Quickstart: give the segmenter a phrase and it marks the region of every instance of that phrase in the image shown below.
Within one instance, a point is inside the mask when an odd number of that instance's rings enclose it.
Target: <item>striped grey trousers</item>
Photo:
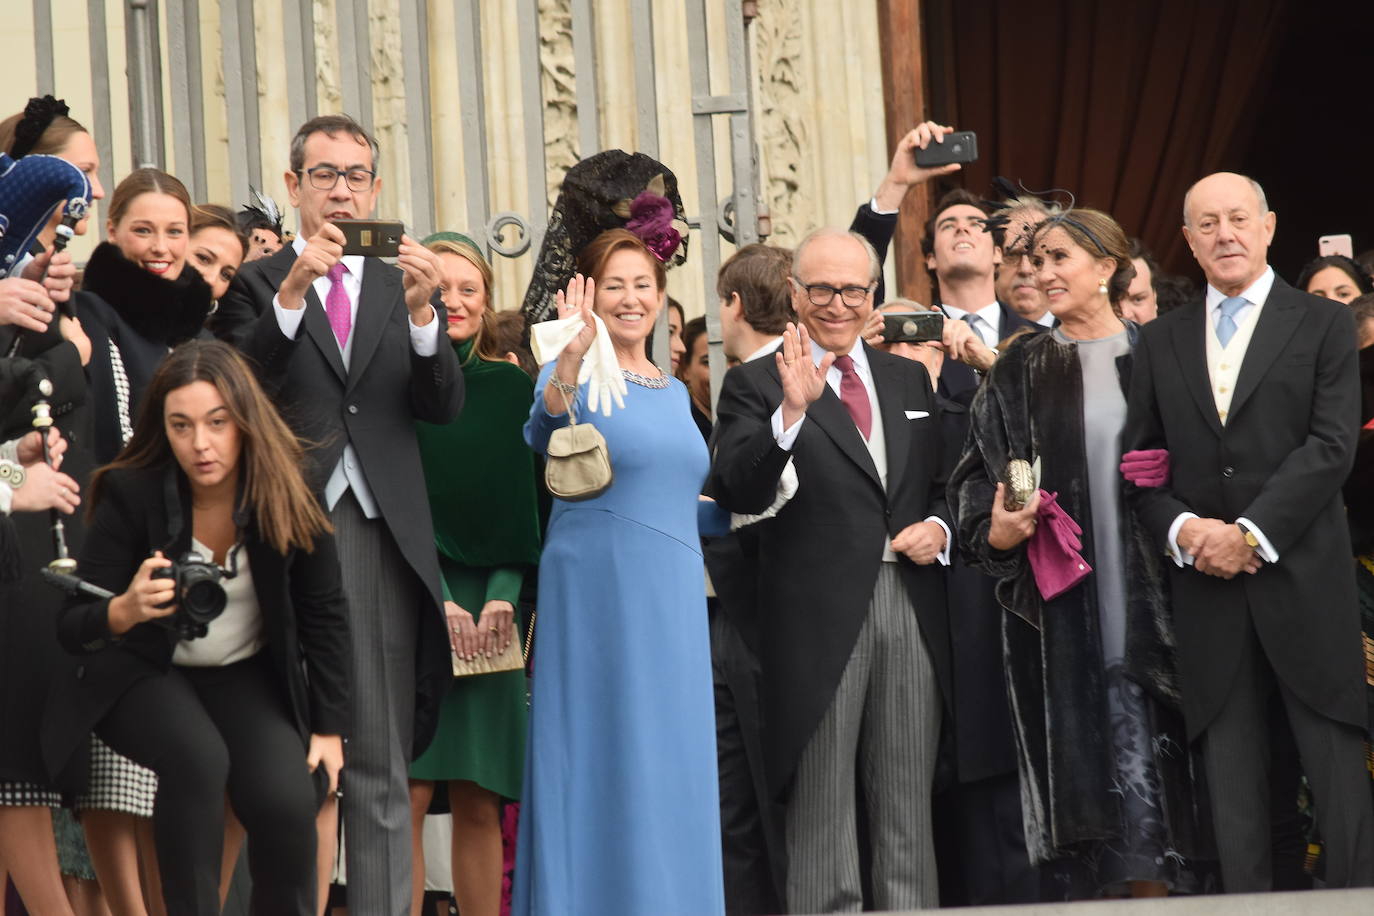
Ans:
[[[938,906],[938,885],[931,829],[931,794],[941,719],[941,700],[932,664],[896,563],[882,564],[867,615],[832,702],[802,754],[786,812],[786,841],[788,854],[787,909],[792,913],[855,912],[862,910],[856,783],[862,787],[869,833],[872,903],[877,910],[905,910]]]
[[[411,883],[411,822],[408,781],[416,692],[415,663],[419,616],[430,600],[417,594],[417,581],[382,519],[367,520],[352,492],[346,491],[332,511],[352,641],[352,717],[341,784],[348,904],[350,913],[383,916],[409,916]]]

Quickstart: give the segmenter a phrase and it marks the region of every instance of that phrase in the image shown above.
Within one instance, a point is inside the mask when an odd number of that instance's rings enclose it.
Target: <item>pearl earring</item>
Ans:
[[[1108,292],[1107,278],[1103,278],[1099,280],[1098,293],[1105,296]]]

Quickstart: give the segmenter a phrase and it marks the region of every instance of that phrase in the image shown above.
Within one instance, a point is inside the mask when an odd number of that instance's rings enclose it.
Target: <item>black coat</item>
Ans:
[[[1171,846],[1190,856],[1200,845],[1175,665],[1167,594],[1162,590],[1158,556],[1140,522],[1129,512],[1122,512],[1122,531],[1095,530],[1088,487],[1081,371],[1076,348],[1047,334],[1020,338],[1002,354],[971,404],[970,438],[950,482],[951,501],[959,521],[959,542],[969,564],[995,578],[1004,614],[1001,630],[1018,752],[1027,848],[1036,864],[1060,857],[1076,843],[1120,835],[1121,825],[1114,745],[1110,725],[1097,593],[1092,575],[1050,602],[1042,600],[1022,545],[1004,553],[987,544],[994,490],[1011,458],[1042,459],[1042,490],[1058,493],[1058,503],[1084,529],[1082,558],[1094,567],[1093,538],[1120,538],[1125,544],[1127,609],[1125,674],[1148,691],[1155,765],[1161,780]],[[1117,363],[1124,394],[1128,392],[1132,359],[1125,355]],[[1134,343],[1138,328],[1126,325]]]
[[[1353,319],[1346,305],[1297,291],[1277,277],[1256,325],[1241,368],[1225,427],[1219,420],[1208,377],[1204,334],[1211,332],[1202,301],[1183,307],[1145,326],[1139,345],[1124,442],[1129,449],[1168,448],[1172,479],[1167,487],[1133,490],[1132,499],[1158,550],[1164,550],[1170,526],[1182,511],[1230,522],[1243,516],[1256,523],[1280,556],[1255,574],[1224,580],[1168,563],[1189,733],[1198,736],[1218,712],[1231,688],[1247,629],[1253,626],[1276,674],[1308,707],[1337,720],[1366,729],[1362,648],[1350,541],[1341,487],[1352,467],[1359,428],[1360,388]]]
[[[0,779],[45,784],[50,780],[42,759],[39,737],[52,681],[74,669],[74,661],[57,645],[55,621],[64,596],[43,581],[38,571],[55,557],[49,512],[19,513],[0,521],[0,527],[10,527],[9,535],[0,532],[0,543],[12,538],[9,557],[0,557],[0,643]],[[31,431],[31,405],[40,397],[32,377],[43,376],[53,383],[53,394],[47,398],[52,418],[69,445],[60,468],[84,489],[94,466],[90,436],[91,420],[85,375],[76,347],[62,338],[55,320],[43,334],[23,333],[18,358],[5,361],[7,368],[26,367],[22,378],[0,398],[7,415],[1,442]],[[74,555],[80,550],[84,527],[79,513],[63,517],[66,541]],[[13,327],[0,329],[0,352],[8,352],[13,339]]]
[[[75,311],[93,347],[87,373],[93,421],[94,453],[98,465],[112,461],[125,444],[120,421],[120,409],[126,409],[129,424],[135,423],[145,388],[173,346],[201,335],[205,319],[213,307],[212,292],[194,268],[187,264],[175,281],[157,277],[125,258],[113,244],[101,243],[92,254],[83,277],[83,289],[75,295]]]
[[[1015,771],[1016,762],[1005,681],[1002,669],[1001,613],[995,597],[993,580],[969,567],[958,551],[954,551],[947,581],[953,686],[951,702],[953,707],[952,733],[957,780],[968,783]],[[936,388],[941,400],[944,444],[951,469],[958,462],[968,430],[968,407],[981,381],[979,374],[965,364],[946,359]],[[897,214],[877,214],[868,202],[860,205],[849,229],[866,237],[883,263],[898,222]],[[1017,314],[1002,302],[999,335],[1003,338],[1024,327],[1036,331],[1044,329]],[[881,279],[874,297],[875,308],[884,302],[884,289]]]
[[[757,525],[758,603],[761,625],[759,640],[766,768],[770,788],[776,796],[787,788],[799,757],[831,701],[868,610],[887,538],[932,515],[949,521],[944,492],[945,477],[938,405],[923,365],[867,348],[886,438],[889,485],[884,493],[872,460],[849,414],[829,386],[811,407],[791,452],[782,450],[773,439],[770,417],[783,399],[775,361],[757,360],[729,370],[718,401],[711,488],[721,506],[732,512],[758,514],[773,502],[779,477],[789,457],[794,458],[800,489],[775,518]],[[917,566],[902,556],[898,561],[947,705],[949,695],[950,669],[943,566]],[[903,411],[925,411],[926,417],[909,420]]]
[[[242,535],[262,616],[265,648],[282,695],[305,746],[311,733],[346,735],[351,691],[348,678],[350,642],[337,556],[332,535],[318,535],[312,553],[294,549],[283,555],[263,541],[250,518]],[[123,694],[137,681],[167,672],[177,640],[173,631],[155,620],[138,624],[116,641],[108,631],[108,600],[68,599],[57,622],[58,637],[69,652],[83,656],[72,675],[55,684],[43,738],[44,757],[64,788],[77,791],[85,785],[85,738]],[[175,559],[191,548],[192,506],[186,478],[173,463],[157,467],[109,472],[79,559],[79,574],[90,583],[119,594],[126,590],[142,562],[156,549]]]
[[[282,335],[271,302],[297,257],[289,245],[271,257],[246,264],[236,276],[217,313],[216,334],[237,343],[260,368],[260,380],[295,433],[310,445],[307,481],[321,493],[348,443],[353,445],[385,525],[430,602],[412,611],[420,616],[414,754],[418,756],[434,737],[439,702],[451,681],[451,663],[431,514],[415,431],[415,420],[445,425],[459,416],[463,400],[463,380],[454,349],[446,342],[442,317],[433,322],[439,338],[435,355],[424,358],[413,353],[400,270],[376,259],[368,259],[364,268],[349,366],[346,371],[325,311],[313,289],[308,291],[300,330],[293,341]]]

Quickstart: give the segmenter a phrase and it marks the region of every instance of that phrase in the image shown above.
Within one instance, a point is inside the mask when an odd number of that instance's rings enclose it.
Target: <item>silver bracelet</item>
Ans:
[[[549,381],[555,388],[555,389],[568,396],[575,396],[579,387],[575,384],[570,384],[564,383],[555,375],[551,375]]]

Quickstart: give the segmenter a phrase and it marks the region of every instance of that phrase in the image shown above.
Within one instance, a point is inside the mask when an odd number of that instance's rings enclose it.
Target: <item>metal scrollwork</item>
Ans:
[[[488,243],[493,250],[503,256],[510,258],[518,257],[530,249],[534,240],[533,230],[525,218],[513,211],[503,211],[493,215],[485,228]],[[507,243],[504,237],[504,229],[514,226],[520,231],[516,242]]]

